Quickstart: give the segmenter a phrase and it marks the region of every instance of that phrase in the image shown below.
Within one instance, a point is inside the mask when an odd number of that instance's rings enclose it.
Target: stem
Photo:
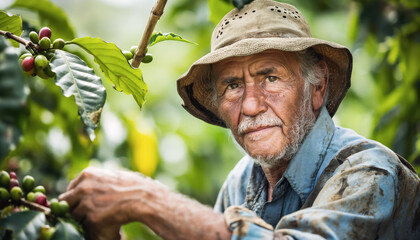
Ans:
[[[39,46],[30,41],[24,39],[20,37],[13,34],[13,33],[1,30],[0,31],[0,35],[2,35],[6,37],[7,38],[12,39],[17,42],[20,43],[25,46],[25,48],[29,50],[29,51],[34,50],[37,52],[41,50]]]
[[[133,58],[132,65],[132,67],[137,68],[138,68],[140,64],[146,53],[146,49],[149,41],[154,29],[157,22],[163,14],[163,10],[167,2],[167,0],[157,0],[156,4],[153,8],[150,14],[144,33],[137,49]]]
[[[46,207],[33,202],[31,202],[23,198],[20,201],[22,205],[23,205],[33,210],[41,211],[47,215],[49,215],[51,212],[50,208],[48,208]]]

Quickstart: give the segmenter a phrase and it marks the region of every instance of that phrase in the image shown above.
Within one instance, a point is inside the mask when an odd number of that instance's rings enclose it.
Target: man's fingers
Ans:
[[[67,188],[67,191],[74,189],[78,184],[82,181],[80,175],[78,177],[72,180],[69,184]]]
[[[86,206],[86,201],[82,202],[78,203],[80,204],[75,205],[71,212],[71,214],[75,220],[84,224],[88,216],[90,210],[89,209],[87,205]]]
[[[73,190],[68,191],[59,195],[59,200],[66,200],[69,205],[72,210],[79,202],[81,197],[82,197],[81,195],[76,193],[77,190],[73,189]]]
[[[67,188],[67,191],[71,190],[78,186],[80,183],[86,179],[90,178],[94,176],[94,174],[92,174],[92,169],[93,168],[89,167],[87,168],[81,172],[79,176],[72,180],[69,184]]]

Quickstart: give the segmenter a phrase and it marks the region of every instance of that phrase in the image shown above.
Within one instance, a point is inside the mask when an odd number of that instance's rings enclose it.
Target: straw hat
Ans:
[[[214,89],[211,77],[211,64],[230,57],[251,55],[271,49],[294,52],[304,50],[311,47],[327,64],[329,68],[329,98],[326,104],[329,115],[333,116],[350,86],[350,82],[352,66],[352,56],[349,50],[345,47],[333,42],[312,38],[309,26],[300,11],[291,5],[270,0],[255,0],[240,10],[234,9],[227,14],[219,23],[214,30],[211,41],[211,52],[195,62],[186,73],[179,78],[177,82],[178,92],[184,102],[183,107],[192,115],[208,123],[224,127],[226,126],[223,120],[219,118],[217,107],[213,102]]]

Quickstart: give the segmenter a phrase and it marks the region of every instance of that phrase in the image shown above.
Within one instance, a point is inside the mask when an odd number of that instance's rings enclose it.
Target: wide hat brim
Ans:
[[[351,84],[352,56],[350,52],[347,48],[336,43],[310,37],[283,38],[279,37],[272,37],[262,38],[246,38],[224,47],[215,50],[196,61],[185,74],[180,77],[177,82],[178,93],[184,101],[183,106],[190,114],[208,123],[223,127],[227,127],[225,123],[218,115],[217,107],[214,103],[214,89],[211,76],[211,64],[218,62],[231,57],[246,56],[256,54],[268,50],[277,50],[291,52],[302,51],[309,48],[314,49],[319,56],[326,62],[329,69],[329,80],[328,99],[326,103],[326,107],[331,117],[335,114],[339,106]]]

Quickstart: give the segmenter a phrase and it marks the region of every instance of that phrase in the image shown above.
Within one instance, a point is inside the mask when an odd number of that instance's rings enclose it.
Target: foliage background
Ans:
[[[209,51],[209,41],[214,24],[233,6],[221,0],[170,0],[155,30],[165,32],[174,32],[198,44],[194,45],[177,42],[167,42],[148,50],[154,55],[154,63],[141,65],[145,82],[150,86],[146,102],[141,112],[131,96],[114,91],[108,82],[103,81],[107,91],[107,99],[95,142],[90,142],[77,115],[77,109],[73,99],[64,98],[57,86],[41,79],[25,79],[30,91],[24,124],[22,142],[5,158],[0,169],[15,170],[20,175],[31,174],[53,197],[64,191],[69,181],[88,165],[99,165],[111,168],[125,168],[142,172],[159,180],[173,189],[212,206],[218,191],[228,173],[242,155],[227,131],[200,121],[190,116],[181,107],[182,102],[176,91],[176,79],[197,59]],[[420,112],[418,108],[420,88],[420,70],[417,59],[420,54],[420,2],[412,0],[390,1],[377,0],[363,1],[340,0],[288,1],[301,10],[310,24],[313,36],[336,42],[349,47],[353,55],[354,63],[351,89],[334,118],[337,125],[353,129],[361,135],[378,140],[408,159],[420,170]],[[78,37],[88,36],[99,37],[124,49],[138,44],[154,1],[146,0],[53,0],[52,2],[64,10]],[[138,223],[125,226],[126,239],[146,239],[159,238]],[[43,26],[36,14],[21,10],[13,10],[38,29]],[[0,3],[1,10],[13,1],[6,0]]]

